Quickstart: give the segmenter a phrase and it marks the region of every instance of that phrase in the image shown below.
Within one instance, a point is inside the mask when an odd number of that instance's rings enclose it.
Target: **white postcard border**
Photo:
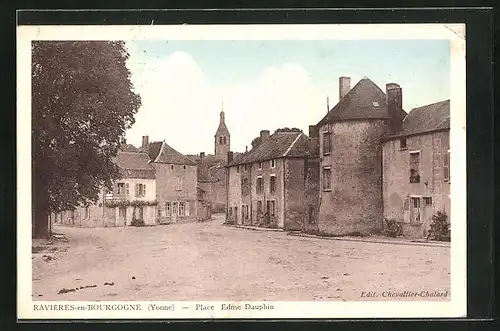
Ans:
[[[19,26],[17,32],[17,207],[17,260],[18,272],[17,295],[18,319],[143,319],[151,318],[170,319],[255,318],[409,318],[462,317],[466,315],[466,142],[465,24],[366,24],[350,25],[229,25],[123,26]],[[451,51],[451,127],[450,134],[451,156],[450,169],[454,187],[451,193],[451,209],[453,214],[451,252],[451,300],[446,302],[396,302],[392,301],[362,302],[254,302],[251,303],[271,305],[274,309],[226,311],[220,309],[222,304],[238,304],[244,306],[246,302],[205,302],[201,301],[183,302],[83,302],[65,301],[49,302],[32,300],[31,231],[31,139],[31,40],[137,40],[141,39],[238,40],[275,40],[280,39],[313,40],[325,39],[340,40],[365,39],[450,39]],[[41,305],[47,304],[72,305],[78,308],[73,310],[34,310],[34,303]],[[212,304],[217,308],[211,312],[194,310],[195,304]],[[124,305],[131,309],[137,304],[142,310],[127,310]],[[122,305],[120,310],[112,309]],[[153,310],[151,304],[157,305]],[[183,306],[192,307],[186,310]]]

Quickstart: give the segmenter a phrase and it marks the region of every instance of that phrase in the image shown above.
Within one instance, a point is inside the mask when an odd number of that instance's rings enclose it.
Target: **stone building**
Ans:
[[[133,220],[143,221],[145,225],[152,225],[156,224],[156,189],[155,170],[148,162],[149,158],[147,154],[139,152],[133,152],[120,150],[114,160],[120,170],[121,179],[114,181],[112,190],[102,190],[99,196],[97,203],[56,214],[52,217],[55,223],[67,225],[86,227],[95,227],[128,226],[132,224]]]
[[[266,129],[260,132],[260,143],[248,151],[234,158],[232,152],[228,153],[229,163],[226,168],[227,202],[226,218],[228,222],[240,224],[281,228],[287,230],[301,230],[304,217],[304,157],[307,147],[307,136],[300,131],[276,132],[272,135]]]
[[[197,164],[193,161],[174,149],[165,142],[155,142],[149,143],[149,136],[143,136],[142,150],[148,152],[150,163],[155,170],[156,176],[156,197],[158,201],[157,212],[157,216],[159,224],[166,223],[192,221],[198,219],[197,210],[198,199],[197,184]]]
[[[401,88],[396,84],[386,84],[386,94],[368,78],[362,79],[350,90],[350,77],[339,77],[339,101],[315,127],[313,137],[318,144],[316,158],[308,160],[318,165],[320,169],[314,169],[315,165],[307,167],[309,171],[319,171],[318,175],[313,173],[305,175],[313,182],[307,184],[310,190],[314,189],[315,180],[319,180],[318,203],[315,207],[311,200],[308,207],[308,214],[314,215],[308,225],[314,225],[319,232],[336,235],[365,234],[383,230],[382,161],[382,139],[388,134],[401,130],[401,122],[406,114],[402,108],[402,97]]]
[[[440,211],[450,216],[450,101],[448,100],[412,109],[404,121],[402,131],[397,134],[386,137],[383,144],[383,190],[384,216],[389,219],[393,219],[403,222],[403,234],[412,237],[426,237],[432,215]]]

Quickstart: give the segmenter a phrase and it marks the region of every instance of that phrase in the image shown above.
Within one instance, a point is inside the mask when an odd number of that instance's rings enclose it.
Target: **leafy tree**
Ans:
[[[35,238],[49,235],[47,217],[52,212],[71,210],[80,205],[96,202],[102,187],[110,188],[113,180],[119,178],[119,171],[113,160],[125,135],[125,131],[134,123],[134,116],[141,104],[140,96],[133,91],[126,62],[129,56],[123,41],[37,41],[32,43],[32,107],[33,187],[34,229]]]

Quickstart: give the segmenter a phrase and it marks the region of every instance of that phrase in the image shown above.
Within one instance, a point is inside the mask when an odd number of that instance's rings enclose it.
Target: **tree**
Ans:
[[[32,120],[34,234],[36,238],[49,235],[47,218],[50,213],[74,209],[78,206],[96,202],[102,187],[110,188],[113,180],[120,177],[119,171],[113,160],[125,135],[125,131],[134,124],[134,116],[141,104],[140,96],[133,91],[129,71],[125,64],[129,56],[123,41],[83,41],[69,42],[37,41],[32,43]]]

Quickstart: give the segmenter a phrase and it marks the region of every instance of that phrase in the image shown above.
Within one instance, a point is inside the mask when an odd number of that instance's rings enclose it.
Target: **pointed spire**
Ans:
[[[225,119],[224,106],[222,101],[221,107],[220,118],[220,122],[221,124],[225,122]]]

